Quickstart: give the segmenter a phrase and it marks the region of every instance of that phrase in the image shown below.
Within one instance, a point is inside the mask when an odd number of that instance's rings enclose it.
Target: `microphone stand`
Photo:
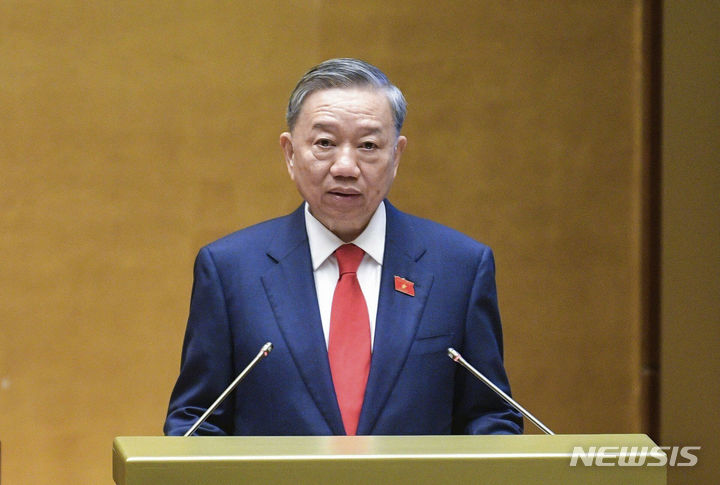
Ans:
[[[192,435],[197,429],[216,409],[237,386],[257,363],[269,354],[273,347],[272,342],[267,342],[252,361],[248,365],[224,391],[216,400],[191,427],[183,436],[186,437]]]
[[[491,381],[466,361],[454,348],[451,347],[447,349],[450,358],[464,367],[469,371],[509,404],[544,432],[549,435],[554,435],[554,433],[528,411],[498,387]]]

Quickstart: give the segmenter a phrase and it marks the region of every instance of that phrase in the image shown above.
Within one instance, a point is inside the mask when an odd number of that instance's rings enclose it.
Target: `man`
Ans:
[[[192,299],[179,377],[171,398],[165,429],[166,435],[183,435],[268,340],[275,348],[196,432],[210,435],[475,434],[522,433],[522,419],[497,396],[447,357],[447,347],[454,347],[506,392],[510,392],[503,365],[501,329],[496,297],[493,256],[490,249],[446,227],[398,211],[386,199],[407,141],[400,133],[407,108],[402,94],[376,67],[355,59],[332,59],[312,68],[299,82],[291,96],[287,113],[288,131],[279,136],[288,171],[305,203],[292,214],[241,230],[203,248],[197,257]]]

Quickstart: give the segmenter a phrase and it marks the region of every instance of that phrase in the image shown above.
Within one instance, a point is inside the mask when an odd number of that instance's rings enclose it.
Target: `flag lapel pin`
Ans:
[[[396,275],[394,279],[395,290],[410,296],[415,296],[414,283],[406,279]]]

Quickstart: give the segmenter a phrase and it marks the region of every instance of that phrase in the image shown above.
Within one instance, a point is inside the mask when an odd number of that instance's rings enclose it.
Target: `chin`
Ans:
[[[349,226],[346,224],[339,224],[332,227],[328,229],[341,239],[346,242],[353,240],[361,233],[363,228],[358,226]]]

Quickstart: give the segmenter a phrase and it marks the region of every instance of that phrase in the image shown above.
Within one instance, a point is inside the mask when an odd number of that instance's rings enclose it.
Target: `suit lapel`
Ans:
[[[370,434],[394,387],[415,337],[433,280],[433,275],[417,263],[426,250],[402,214],[385,201],[387,218],[385,251],[382,272],[371,367],[363,406],[358,426],[358,434]],[[395,275],[414,282],[415,296],[410,296],[395,290],[394,281]]]
[[[318,306],[311,261],[304,220],[304,209],[302,206],[289,216],[289,222],[284,231],[279,231],[267,253],[277,264],[261,278],[276,319],[295,364],[314,401],[334,434],[343,434],[343,425],[333,386]]]

